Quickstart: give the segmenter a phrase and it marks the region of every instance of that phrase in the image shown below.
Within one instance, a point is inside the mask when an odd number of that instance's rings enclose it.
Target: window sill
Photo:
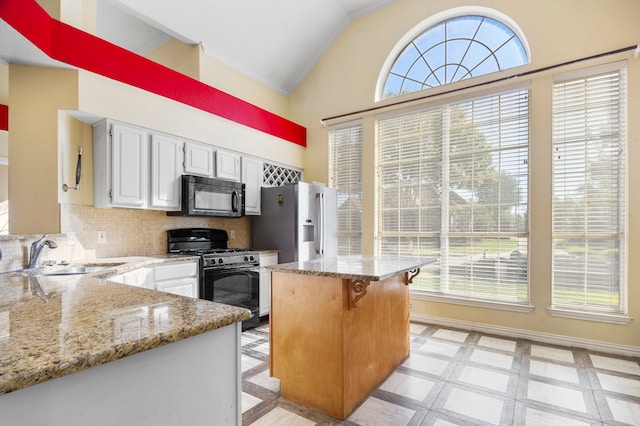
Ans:
[[[500,302],[478,299],[474,299],[457,296],[453,296],[440,294],[433,294],[416,291],[412,291],[410,297],[415,300],[421,300],[446,303],[467,306],[478,307],[492,309],[526,313],[533,311],[534,306],[527,304],[520,304],[504,302]]]
[[[573,319],[608,323],[624,325],[629,324],[633,319],[632,317],[612,314],[577,311],[550,307],[546,309],[552,316],[556,317]]]

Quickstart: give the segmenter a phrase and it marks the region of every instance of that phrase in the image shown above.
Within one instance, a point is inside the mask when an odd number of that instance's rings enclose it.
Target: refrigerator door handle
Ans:
[[[316,228],[317,228],[316,234],[315,243],[316,254],[324,255],[325,247],[325,242],[324,238],[325,230],[325,199],[323,193],[316,193],[316,210],[317,218],[316,222],[317,224]]]

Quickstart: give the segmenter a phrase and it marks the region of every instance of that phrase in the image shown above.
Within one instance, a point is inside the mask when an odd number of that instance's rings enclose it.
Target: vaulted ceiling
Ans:
[[[131,51],[144,55],[173,37],[187,44],[199,45],[205,53],[235,70],[285,95],[292,92],[341,33],[353,20],[396,1],[392,0],[168,0],[97,0],[96,35]],[[53,64],[4,22],[0,20],[0,59],[9,63],[44,63]]]

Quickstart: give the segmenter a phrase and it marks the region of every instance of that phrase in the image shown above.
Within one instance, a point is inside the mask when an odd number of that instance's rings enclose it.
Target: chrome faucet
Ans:
[[[53,249],[57,248],[57,244],[50,240],[46,240],[46,235],[43,235],[40,239],[32,243],[30,248],[29,261],[28,269],[34,269],[39,267],[39,261],[45,246]]]

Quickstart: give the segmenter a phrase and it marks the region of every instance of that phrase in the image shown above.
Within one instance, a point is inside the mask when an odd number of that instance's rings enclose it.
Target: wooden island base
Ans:
[[[280,379],[282,397],[316,409],[339,419],[345,419],[409,354],[409,293],[407,272],[403,272],[380,281],[368,281],[272,271],[272,304],[270,318],[271,375]]]

